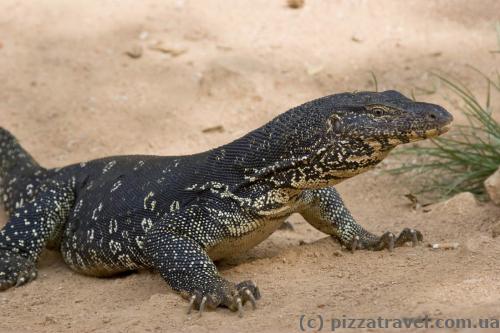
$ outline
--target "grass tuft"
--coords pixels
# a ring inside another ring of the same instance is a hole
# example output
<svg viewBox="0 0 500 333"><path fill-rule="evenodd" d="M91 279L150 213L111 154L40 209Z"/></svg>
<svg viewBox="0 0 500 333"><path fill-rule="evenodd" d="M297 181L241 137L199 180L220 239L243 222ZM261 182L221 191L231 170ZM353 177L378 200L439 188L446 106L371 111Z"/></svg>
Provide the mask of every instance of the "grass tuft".
<svg viewBox="0 0 500 333"><path fill-rule="evenodd" d="M432 139L429 145L417 145L407 148L402 148L398 154L410 157L410 161L397 168L388 171L397 174L410 172L426 180L420 183L420 189L417 194L425 193L433 197L445 198L464 191L471 192L485 200L484 180L497 170L500 165L500 123L493 118L492 93L500 93L500 76L497 71L495 80L478 71L487 81L486 101L482 104L474 93L461 83L438 73L432 73L443 85L449 89L455 98L451 101L465 116L467 120L467 125L455 125L449 135Z"/></svg>

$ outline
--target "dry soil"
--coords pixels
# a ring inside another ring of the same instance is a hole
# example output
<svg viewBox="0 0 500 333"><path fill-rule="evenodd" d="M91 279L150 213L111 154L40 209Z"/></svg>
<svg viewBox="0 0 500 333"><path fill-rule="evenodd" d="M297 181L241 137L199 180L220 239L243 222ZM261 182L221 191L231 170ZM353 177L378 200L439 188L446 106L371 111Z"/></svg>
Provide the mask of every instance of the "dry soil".
<svg viewBox="0 0 500 333"><path fill-rule="evenodd" d="M443 97L443 91L428 72L440 69L467 83L474 91L484 91L484 80L467 65L472 65L489 74L499 66L500 54L489 52L498 49L494 25L500 17L500 1L441 0L373 1L310 0L300 9L287 8L286 1L193 1L118 1L48 0L31 2L2 0L0 6L0 125L11 130L44 166L53 167L114 154L187 154L202 151L234 139L259 126L285 110L310 99L334 92L374 89L371 71L378 77L378 89L397 89L409 95L414 90L418 99L447 105L460 123L464 118ZM297 215L290 219L296 230L279 231L246 255L219 263L223 276L236 281L252 279L261 287L262 297L255 312L248 308L243 319L225 309L205 313L202 317L186 315L187 303L165 285L159 275L143 271L119 278L101 279L78 275L65 266L58 252L45 252L39 264L39 277L33 283L0 294L0 331L5 332L210 332L300 331L300 316L323 316L329 332L328 318L417 318L427 315L433 318L500 318L500 239L491 237L491 229L499 221L500 208L478 202L467 193L414 212L404 195L410 191L408 176L393 177L381 171L394 161L392 156L381 167L337 186L357 220L372 232L398 231L408 225L422 230L426 243L459 242L458 250L432 250L425 246L399 248L393 252L346 252L333 240L310 227Z"/></svg>

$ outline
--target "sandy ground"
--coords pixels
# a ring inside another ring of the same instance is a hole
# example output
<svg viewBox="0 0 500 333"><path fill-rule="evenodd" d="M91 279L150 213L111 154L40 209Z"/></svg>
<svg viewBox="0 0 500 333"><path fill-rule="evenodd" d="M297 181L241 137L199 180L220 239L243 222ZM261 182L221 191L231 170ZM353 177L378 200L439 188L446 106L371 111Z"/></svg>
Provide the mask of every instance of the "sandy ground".
<svg viewBox="0 0 500 333"><path fill-rule="evenodd" d="M147 153L168 155L193 153L223 144L270 120L273 116L307 100L333 92L374 89L370 72L377 74L379 90L391 88L409 94L413 88L419 99L447 104L441 94L423 93L435 87L427 72L438 69L452 74L479 90L485 83L466 65L470 64L488 73L498 65L500 56L488 52L497 48L493 22L499 19L500 1L449 1L309 1L299 10L288 9L284 1L81 1L49 0L32 2L0 0L0 124L14 132L40 162L51 167L114 154ZM346 252L335 242L306 224L298 215L291 218L296 231L279 231L246 255L218 264L224 276L235 281L251 278L259 284L263 296L256 311L248 310L242 320L224 308L201 316L186 316L187 303L169 289L159 276L146 271L110 280L79 276L64 265L59 254L48 251L41 260L38 279L31 284L0 294L0 332L117 332L300 331L299 319L301 315L325 318L414 318L428 315L434 318L500 318L500 238L492 239L491 228L499 221L500 208L479 203L467 193L429 207L429 211L413 211L403 195L409 192L407 176L393 177L381 172L388 164L337 186L359 222L374 232L397 231L408 225L421 229L427 242L460 242L459 250L434 251L424 246L400 248L393 252ZM222 130L204 133L203 129L222 125ZM138 54L141 47L142 55L136 59L125 53Z"/></svg>

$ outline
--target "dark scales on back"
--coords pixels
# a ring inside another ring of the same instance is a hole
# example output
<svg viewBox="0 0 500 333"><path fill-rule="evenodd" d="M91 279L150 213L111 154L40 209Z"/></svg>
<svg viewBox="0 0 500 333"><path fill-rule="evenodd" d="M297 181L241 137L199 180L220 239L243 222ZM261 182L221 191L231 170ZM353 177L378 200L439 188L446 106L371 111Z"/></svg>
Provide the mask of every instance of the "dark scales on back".
<svg viewBox="0 0 500 333"><path fill-rule="evenodd" d="M171 287L191 300L188 309L223 306L242 313L242 306L247 302L254 304L261 297L257 287L251 280L235 284L221 277L213 261L243 252L263 241L292 213L299 211L313 227L336 238L349 249L379 250L422 240L421 232L406 228L397 236L389 232L379 237L372 234L356 223L333 186L342 181L374 167L397 145L439 135L448 129L453 117L438 105L415 102L394 91L380 93L364 92L332 95L309 102L285 112L267 124L224 146L195 155L170 157L156 156L121 156L105 158L56 169L46 169L39 166L8 131L0 128L0 186L9 221L0 234L0 291L26 283L36 278L36 263L44 247L60 250L67 265L80 273L97 276L110 276L121 272L145 268L157 270Z"/></svg>

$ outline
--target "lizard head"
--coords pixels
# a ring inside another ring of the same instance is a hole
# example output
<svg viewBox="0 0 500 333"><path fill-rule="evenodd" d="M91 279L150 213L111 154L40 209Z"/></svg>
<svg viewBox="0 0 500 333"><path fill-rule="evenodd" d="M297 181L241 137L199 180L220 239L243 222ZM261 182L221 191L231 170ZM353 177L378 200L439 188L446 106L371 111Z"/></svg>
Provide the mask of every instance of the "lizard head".
<svg viewBox="0 0 500 333"><path fill-rule="evenodd" d="M328 96L314 100L292 109L276 118L269 125L270 145L282 147L276 159L267 159L270 163L256 170L256 175L273 177L282 181L292 187L302 189L330 186L369 169L384 159L390 151L398 145L434 137L448 131L454 117L439 105L412 101L396 91L372 92L345 93Z"/></svg>
<svg viewBox="0 0 500 333"><path fill-rule="evenodd" d="M399 144L422 140L440 135L448 131L453 120L452 115L440 106L433 104L413 101L396 91L386 91L381 93L369 92L347 93L330 96L317 100L319 112L326 123L326 130L322 130L324 137L328 138L328 132L337 132L337 138L350 138L368 143L374 143L384 148L393 148Z"/></svg>

